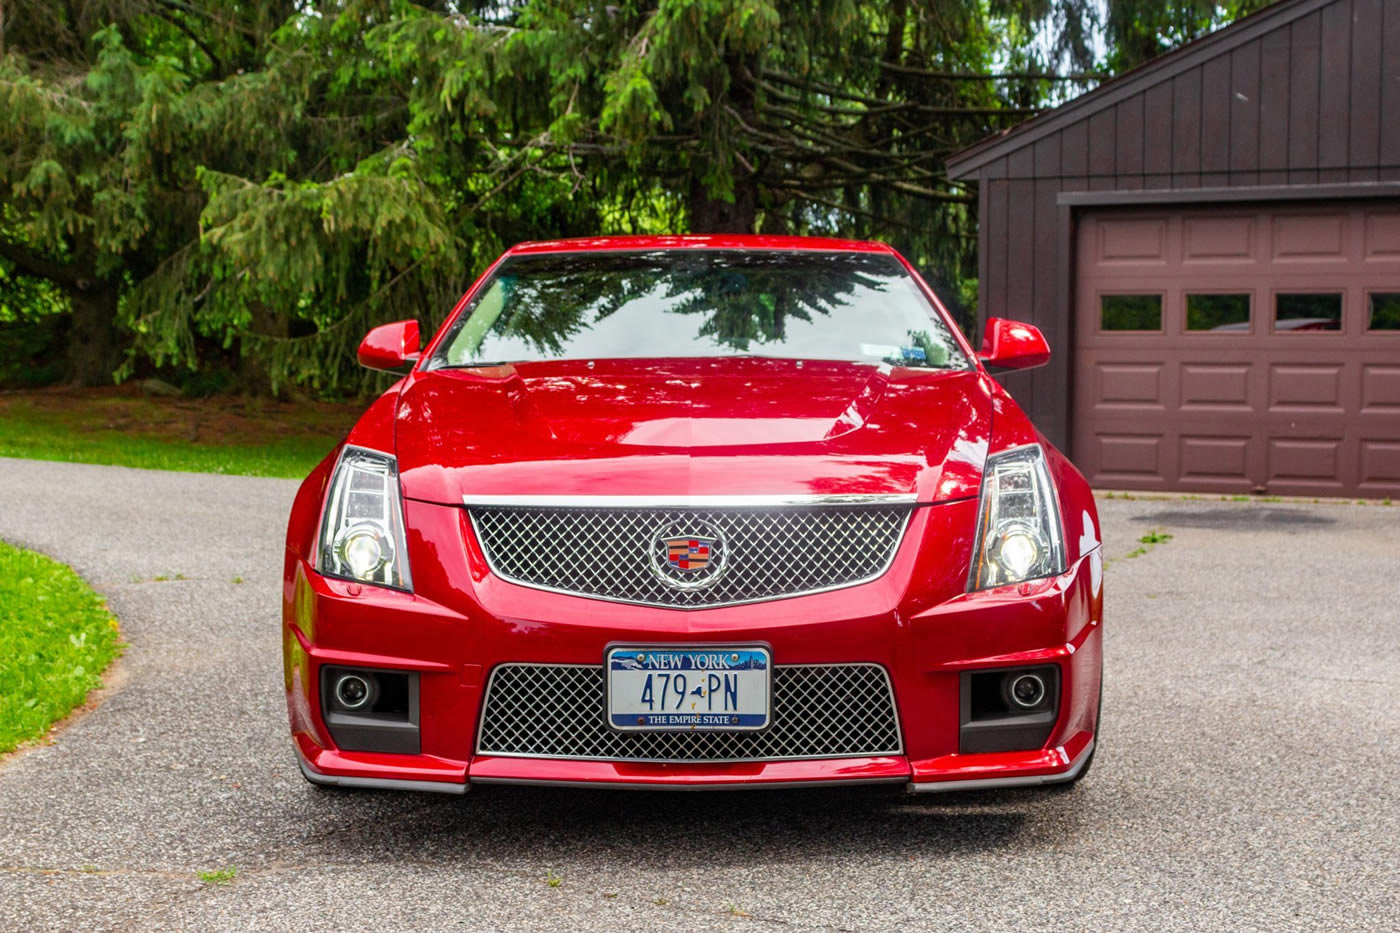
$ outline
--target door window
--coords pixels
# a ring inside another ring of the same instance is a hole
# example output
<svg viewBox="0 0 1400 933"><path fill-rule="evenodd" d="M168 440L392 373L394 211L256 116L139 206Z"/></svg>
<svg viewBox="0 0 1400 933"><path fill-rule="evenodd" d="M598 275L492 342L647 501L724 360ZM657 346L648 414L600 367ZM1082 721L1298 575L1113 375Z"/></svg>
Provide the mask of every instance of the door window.
<svg viewBox="0 0 1400 933"><path fill-rule="evenodd" d="M1275 294L1275 316L1274 329L1276 333L1331 331L1339 331L1341 327L1343 297L1340 292L1286 293Z"/></svg>
<svg viewBox="0 0 1400 933"><path fill-rule="evenodd" d="M1251 294L1247 293L1187 294L1186 303L1186 330L1197 331L1248 333L1250 327Z"/></svg>
<svg viewBox="0 0 1400 933"><path fill-rule="evenodd" d="M1373 292L1368 295L1368 330L1375 331L1400 331L1400 293L1393 293Z"/></svg>
<svg viewBox="0 0 1400 933"><path fill-rule="evenodd" d="M1100 296L1101 307L1100 330L1105 331L1160 331L1162 327L1162 296L1158 294L1117 294Z"/></svg>

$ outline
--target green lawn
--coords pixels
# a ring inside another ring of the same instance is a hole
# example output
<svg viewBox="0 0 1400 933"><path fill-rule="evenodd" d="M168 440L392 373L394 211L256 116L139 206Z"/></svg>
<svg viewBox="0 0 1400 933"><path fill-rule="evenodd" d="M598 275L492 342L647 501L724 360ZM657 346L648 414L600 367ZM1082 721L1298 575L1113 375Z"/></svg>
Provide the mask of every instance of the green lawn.
<svg viewBox="0 0 1400 933"><path fill-rule="evenodd" d="M114 390L50 391L0 394L0 456L120 465L145 468L293 478L302 478L336 444L360 408L316 403L297 404L226 399L190 400L143 397L137 392Z"/></svg>
<svg viewBox="0 0 1400 933"><path fill-rule="evenodd" d="M101 673L122 650L116 622L103 601L72 569L39 554L0 543L0 755L21 743L42 736L52 723L82 704L90 690L99 686Z"/></svg>

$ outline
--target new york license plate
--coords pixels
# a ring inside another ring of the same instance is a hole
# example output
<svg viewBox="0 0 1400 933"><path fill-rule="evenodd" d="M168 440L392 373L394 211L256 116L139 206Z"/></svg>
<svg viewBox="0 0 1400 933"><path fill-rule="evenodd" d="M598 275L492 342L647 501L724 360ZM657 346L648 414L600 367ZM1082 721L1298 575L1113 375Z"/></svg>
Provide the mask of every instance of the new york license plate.
<svg viewBox="0 0 1400 933"><path fill-rule="evenodd" d="M654 647L611 647L606 656L608 722L616 729L638 731L755 731L768 727L771 714L771 656L768 648L751 646L676 648Z"/></svg>

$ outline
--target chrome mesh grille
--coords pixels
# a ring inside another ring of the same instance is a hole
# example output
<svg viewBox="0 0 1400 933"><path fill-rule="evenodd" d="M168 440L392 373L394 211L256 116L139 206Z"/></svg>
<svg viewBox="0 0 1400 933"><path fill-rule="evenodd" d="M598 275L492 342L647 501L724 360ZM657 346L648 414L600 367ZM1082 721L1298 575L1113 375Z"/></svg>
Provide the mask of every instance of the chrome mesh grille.
<svg viewBox="0 0 1400 933"><path fill-rule="evenodd" d="M701 608L799 595L869 581L885 571L892 559L910 514L909 504L753 508L611 508L539 506L470 506L469 512L492 571L510 582L615 601L681 608ZM666 536L708 535L716 537L712 559L713 583L682 589L664 581Z"/></svg>
<svg viewBox="0 0 1400 933"><path fill-rule="evenodd" d="M772 723L764 732L614 732L605 723L604 669L600 666L504 664L493 672L483 709L477 754L489 755L637 761L739 761L891 755L902 754L900 731L887 671L877 663L774 667Z"/></svg>

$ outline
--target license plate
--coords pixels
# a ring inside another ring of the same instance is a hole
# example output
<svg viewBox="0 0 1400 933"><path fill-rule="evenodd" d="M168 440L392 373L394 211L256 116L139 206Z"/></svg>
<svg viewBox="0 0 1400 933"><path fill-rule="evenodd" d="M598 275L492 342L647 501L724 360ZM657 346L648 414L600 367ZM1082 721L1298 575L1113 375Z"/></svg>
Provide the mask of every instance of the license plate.
<svg viewBox="0 0 1400 933"><path fill-rule="evenodd" d="M697 648L643 647L611 647L606 656L608 722L614 729L634 731L755 731L770 725L772 656L767 648L750 646L721 646Z"/></svg>

